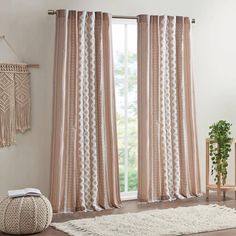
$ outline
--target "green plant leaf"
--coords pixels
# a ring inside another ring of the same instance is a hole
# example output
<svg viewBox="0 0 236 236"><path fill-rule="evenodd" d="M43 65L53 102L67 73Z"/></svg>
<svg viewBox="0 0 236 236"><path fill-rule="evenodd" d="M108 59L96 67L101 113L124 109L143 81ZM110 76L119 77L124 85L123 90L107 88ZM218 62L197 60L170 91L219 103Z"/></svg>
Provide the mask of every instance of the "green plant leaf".
<svg viewBox="0 0 236 236"><path fill-rule="evenodd" d="M209 148L209 154L211 158L212 163L211 174L213 175L215 171L215 175L214 180L217 184L222 182L223 186L226 182L227 174L228 160L231 149L231 142L232 138L230 137L231 135L231 131L230 129L232 125L229 122L222 120L219 121L209 126L209 135L212 140L216 141L216 143L210 143ZM220 173L220 176L217 174Z"/></svg>

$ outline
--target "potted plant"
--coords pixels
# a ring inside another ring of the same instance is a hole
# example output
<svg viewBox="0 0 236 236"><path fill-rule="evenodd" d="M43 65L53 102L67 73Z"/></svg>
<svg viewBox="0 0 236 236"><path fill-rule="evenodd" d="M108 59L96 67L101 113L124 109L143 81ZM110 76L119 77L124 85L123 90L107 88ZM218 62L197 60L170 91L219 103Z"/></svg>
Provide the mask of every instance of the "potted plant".
<svg viewBox="0 0 236 236"><path fill-rule="evenodd" d="M210 142L209 151L210 157L212 161L211 175L215 175L214 180L218 186L227 184L226 183L227 175L228 159L230 154L231 148L231 142L232 140L231 135L231 131L230 129L232 125L226 121L222 120L221 120L209 127L210 130L209 135L212 142Z"/></svg>

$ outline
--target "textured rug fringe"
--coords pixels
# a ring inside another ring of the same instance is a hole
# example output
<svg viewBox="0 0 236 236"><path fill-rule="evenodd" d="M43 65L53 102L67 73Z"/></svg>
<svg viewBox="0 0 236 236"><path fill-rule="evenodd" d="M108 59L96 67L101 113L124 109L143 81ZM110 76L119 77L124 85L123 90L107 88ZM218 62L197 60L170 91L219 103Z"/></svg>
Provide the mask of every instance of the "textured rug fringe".
<svg viewBox="0 0 236 236"><path fill-rule="evenodd" d="M53 223L49 226L51 226L56 229L60 230L67 233L68 235L73 236L75 232L75 231L80 232L80 236L92 236L90 235L97 236L102 236L102 235L92 232L82 227L78 226L75 225L69 222L68 221L68 225L63 225L63 227L60 227L59 223Z"/></svg>
<svg viewBox="0 0 236 236"><path fill-rule="evenodd" d="M120 236L132 236L143 235L148 236L175 235L192 234L236 228L236 209L228 208L228 207L215 204L211 204L209 205L205 205L189 206L174 208L149 210L136 213L117 214L84 219L73 220L62 223L56 223L50 224L55 228L69 234L71 236L92 236L90 235L99 236L109 236L113 235Z"/></svg>
<svg viewBox="0 0 236 236"><path fill-rule="evenodd" d="M217 207L225 211L225 212L229 212L234 213L236 214L236 209L234 208L230 208L224 205L213 204L211 204L207 206L216 207Z"/></svg>

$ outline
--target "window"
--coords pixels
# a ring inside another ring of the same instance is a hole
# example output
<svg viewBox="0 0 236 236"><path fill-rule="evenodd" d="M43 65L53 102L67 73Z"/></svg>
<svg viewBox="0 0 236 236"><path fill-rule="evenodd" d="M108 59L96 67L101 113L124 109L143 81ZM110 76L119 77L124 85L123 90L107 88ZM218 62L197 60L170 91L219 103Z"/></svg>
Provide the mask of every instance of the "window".
<svg viewBox="0 0 236 236"><path fill-rule="evenodd" d="M136 198L137 194L137 188L138 150L137 106L137 25L136 20L113 20L112 30L113 40L114 69L115 73L116 104L117 114L118 149L119 157L120 187L122 199Z"/></svg>

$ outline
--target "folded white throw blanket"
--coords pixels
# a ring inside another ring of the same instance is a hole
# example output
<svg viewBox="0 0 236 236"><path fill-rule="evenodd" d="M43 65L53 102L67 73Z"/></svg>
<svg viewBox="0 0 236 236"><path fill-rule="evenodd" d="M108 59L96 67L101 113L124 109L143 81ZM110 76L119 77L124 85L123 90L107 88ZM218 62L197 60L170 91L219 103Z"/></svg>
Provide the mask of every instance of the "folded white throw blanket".
<svg viewBox="0 0 236 236"><path fill-rule="evenodd" d="M18 197L31 196L39 196L41 195L41 191L39 189L33 188L23 188L25 189L9 190L8 193L8 197L14 198Z"/></svg>

